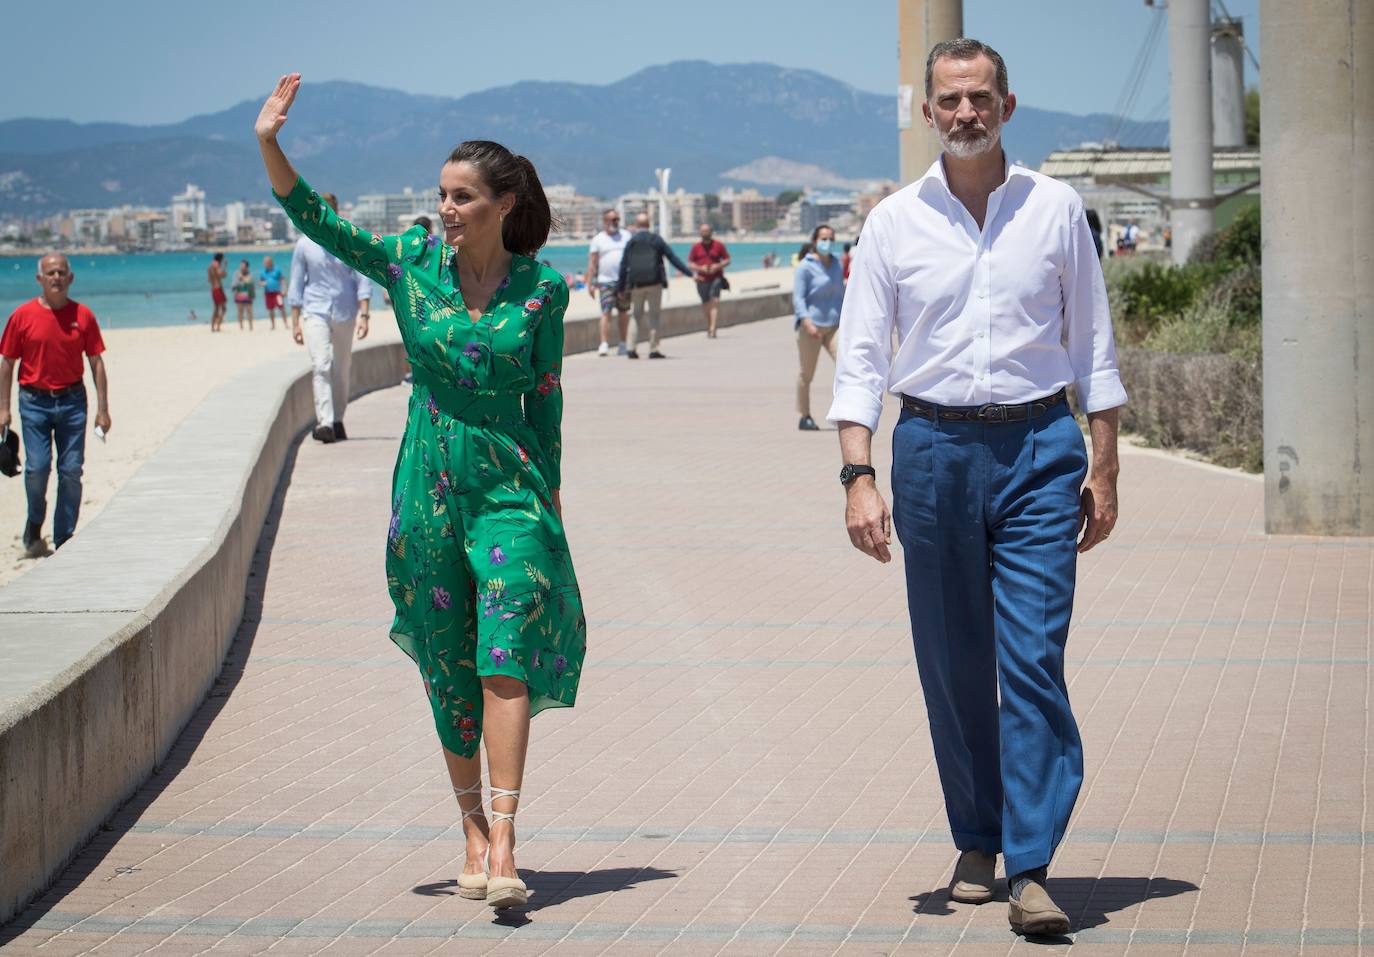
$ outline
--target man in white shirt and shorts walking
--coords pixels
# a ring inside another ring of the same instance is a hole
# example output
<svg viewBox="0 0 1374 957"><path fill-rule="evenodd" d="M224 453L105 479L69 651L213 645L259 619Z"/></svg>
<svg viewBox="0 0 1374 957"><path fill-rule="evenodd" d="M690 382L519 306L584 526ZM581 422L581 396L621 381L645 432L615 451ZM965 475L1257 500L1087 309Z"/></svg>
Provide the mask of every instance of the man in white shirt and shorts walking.
<svg viewBox="0 0 1374 957"><path fill-rule="evenodd" d="M615 209L607 209L603 215L603 230L592 239L589 250L588 287L590 295L599 301L601 315L599 356L609 355L609 349L612 311L618 312L617 323L619 335L619 355L627 355L626 341L628 333L630 297L628 291L619 291L620 263L631 233L620 228L620 213Z"/></svg>
<svg viewBox="0 0 1374 957"><path fill-rule="evenodd" d="M924 117L939 135L944 153L920 179L880 202L868 218L853 263L841 316L834 403L827 418L839 426L850 541L882 563L890 560L890 522L903 544L913 640L953 842L959 851L949 895L958 902L991 901L997 853L1003 854L1012 928L1023 934L1064 934L1070 922L1045 889L1046 869L1066 829L1083 777L1082 747L1065 686L1064 651L1073 601L1077 556L1107 539L1117 518L1117 407L1124 404L1103 277L1080 197L1070 187L1006 160L999 133L1016 108L1002 57L978 40L960 39L937 44L926 61ZM898 397L903 410L893 435L892 515L878 490L869 451L887 391ZM1072 384L1087 415L1092 439L1091 470L1081 430L1069 410L1064 389Z"/></svg>

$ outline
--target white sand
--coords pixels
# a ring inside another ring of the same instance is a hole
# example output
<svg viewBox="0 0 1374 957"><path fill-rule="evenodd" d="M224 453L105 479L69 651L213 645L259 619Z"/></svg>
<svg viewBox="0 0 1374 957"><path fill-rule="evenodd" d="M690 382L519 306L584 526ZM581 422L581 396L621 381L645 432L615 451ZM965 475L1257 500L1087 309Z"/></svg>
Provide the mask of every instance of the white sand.
<svg viewBox="0 0 1374 957"><path fill-rule="evenodd" d="M206 323L185 326L103 331L110 388L111 433L103 444L87 431L82 505L76 533L100 512L104 505L211 390L253 365L294 351L304 372L309 366L304 347L295 345L280 323L273 332L264 319L255 323L254 332L240 331L231 313L221 333L211 334ZM27 508L22 475L11 478L0 476L0 586L42 561L24 558L21 537ZM730 273L732 289L728 296L770 287L791 288L790 268ZM383 307L374 310L369 340L393 341L399 338L391 313ZM665 306L699 302L691 279L674 279L664 299ZM585 289L572 295L568 319L596 316L600 308ZM50 544L56 481L55 472L50 479L44 536ZM95 393L86 374L92 421L95 408ZM18 429L17 394L11 393L11 409ZM100 303L90 302L98 317Z"/></svg>

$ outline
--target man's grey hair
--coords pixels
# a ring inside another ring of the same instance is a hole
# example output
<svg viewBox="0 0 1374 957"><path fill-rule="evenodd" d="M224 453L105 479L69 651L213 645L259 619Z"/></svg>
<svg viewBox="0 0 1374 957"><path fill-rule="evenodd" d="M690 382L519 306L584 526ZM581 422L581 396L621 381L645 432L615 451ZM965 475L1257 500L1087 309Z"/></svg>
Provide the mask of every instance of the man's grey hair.
<svg viewBox="0 0 1374 957"><path fill-rule="evenodd" d="M951 59L965 61L974 59L981 55L989 58L995 67L995 81L998 94L1005 99L1009 92L1008 76L1005 63L1001 55L988 45L972 38L962 37L937 43L931 50L928 56L925 69L925 96L928 101L933 96L933 67L938 59Z"/></svg>
<svg viewBox="0 0 1374 957"><path fill-rule="evenodd" d="M70 261L64 253L54 251L46 253L39 257L37 261L36 271L40 276L43 272L43 261L49 258L59 258L66 262L68 270L70 271Z"/></svg>

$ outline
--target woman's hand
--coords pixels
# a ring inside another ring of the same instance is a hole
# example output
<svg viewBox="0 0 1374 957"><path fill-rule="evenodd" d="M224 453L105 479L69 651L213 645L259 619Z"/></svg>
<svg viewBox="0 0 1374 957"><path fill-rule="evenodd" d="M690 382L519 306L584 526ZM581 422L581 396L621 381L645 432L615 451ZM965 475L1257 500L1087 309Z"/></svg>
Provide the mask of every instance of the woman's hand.
<svg viewBox="0 0 1374 957"><path fill-rule="evenodd" d="M563 518L563 512L562 508L560 490L556 489L552 491L552 505L561 522Z"/></svg>
<svg viewBox="0 0 1374 957"><path fill-rule="evenodd" d="M255 123L255 134L260 141L273 140L287 120L287 115L300 86L301 74L291 73L281 77L273 91L266 100Z"/></svg>
<svg viewBox="0 0 1374 957"><path fill-rule="evenodd" d="M802 320L802 327L806 334L814 338L820 338L821 333L817 326L807 317Z"/></svg>

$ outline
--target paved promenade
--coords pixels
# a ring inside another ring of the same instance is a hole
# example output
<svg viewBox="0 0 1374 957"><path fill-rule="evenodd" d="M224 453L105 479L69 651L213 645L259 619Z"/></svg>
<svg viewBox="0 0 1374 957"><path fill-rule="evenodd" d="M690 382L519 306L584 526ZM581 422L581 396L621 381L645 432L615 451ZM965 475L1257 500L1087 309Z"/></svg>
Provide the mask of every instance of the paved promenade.
<svg viewBox="0 0 1374 957"><path fill-rule="evenodd" d="M906 622L900 560L885 568L851 550L844 532L835 434L799 434L791 406L796 355L788 319L665 341L671 360L569 359L564 504L589 616L590 649L578 708L537 716L519 821L519 862L535 894L528 909L502 918L454 893L462 849L458 818L414 667L385 637L390 618L382 566L390 474L408 393L401 387L363 398L349 410L350 442L328 448L306 441L290 469L249 583L249 611L220 683L160 771L46 894L0 934L5 954L212 955L611 954L753 955L1066 953L1069 945L1023 942L1009 934L1004 893L983 908L950 903L944 890L953 864ZM1073 825L1052 871L1051 889L1075 923L1073 954L1349 954L1374 947L1370 743L1372 542L1263 537L1260 482L1148 451L1125 451L1120 530L1083 561L1070 658L1071 693L1084 733L1088 772Z"/></svg>

